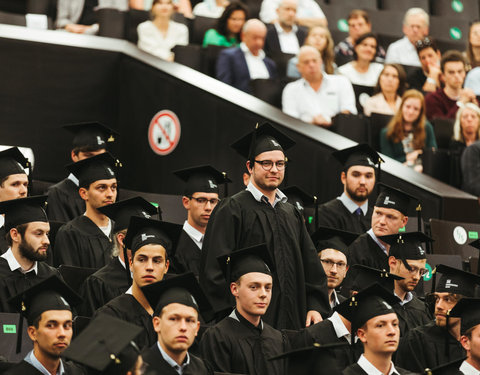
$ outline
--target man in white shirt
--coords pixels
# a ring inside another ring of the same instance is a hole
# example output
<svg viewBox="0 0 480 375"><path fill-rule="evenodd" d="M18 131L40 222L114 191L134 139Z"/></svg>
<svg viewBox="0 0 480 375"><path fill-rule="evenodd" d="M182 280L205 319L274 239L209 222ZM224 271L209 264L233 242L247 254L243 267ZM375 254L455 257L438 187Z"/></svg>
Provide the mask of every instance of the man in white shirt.
<svg viewBox="0 0 480 375"><path fill-rule="evenodd" d="M327 127L331 126L333 117L339 113L348 113L357 114L354 91L349 80L345 77L326 74L322 72L322 59L320 53L316 48L309 46L302 46L298 55L298 62L297 66L302 78L287 85L284 90L282 96L282 109L286 114L312 124Z"/></svg>
<svg viewBox="0 0 480 375"><path fill-rule="evenodd" d="M296 20L298 24L306 27L323 26L327 26L327 20L323 12L317 2L313 0L298 0L297 15ZM260 19L266 23L272 23L277 19L278 15L276 11L281 0L263 0L260 12Z"/></svg>
<svg viewBox="0 0 480 375"><path fill-rule="evenodd" d="M403 23L403 32L405 36L401 39L391 44L388 48L385 61L387 63L398 63L404 65L416 66L420 67L421 66L415 46L415 43L428 35L429 29L429 16L422 8L410 8L405 15Z"/></svg>

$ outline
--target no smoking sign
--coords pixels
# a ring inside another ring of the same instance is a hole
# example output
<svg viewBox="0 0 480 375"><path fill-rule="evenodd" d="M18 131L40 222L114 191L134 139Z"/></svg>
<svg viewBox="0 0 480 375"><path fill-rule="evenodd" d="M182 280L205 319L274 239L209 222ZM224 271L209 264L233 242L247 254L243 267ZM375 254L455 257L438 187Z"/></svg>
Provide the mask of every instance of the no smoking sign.
<svg viewBox="0 0 480 375"><path fill-rule="evenodd" d="M148 131L148 140L151 148L157 155L168 155L175 149L179 142L181 130L179 119L172 111L166 110L162 110L153 117L150 123Z"/></svg>

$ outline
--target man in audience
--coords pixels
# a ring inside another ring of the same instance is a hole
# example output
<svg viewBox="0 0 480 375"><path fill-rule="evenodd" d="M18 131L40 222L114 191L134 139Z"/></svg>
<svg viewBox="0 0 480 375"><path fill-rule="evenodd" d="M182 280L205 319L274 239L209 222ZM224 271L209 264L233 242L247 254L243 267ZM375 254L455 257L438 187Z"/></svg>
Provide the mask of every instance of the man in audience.
<svg viewBox="0 0 480 375"><path fill-rule="evenodd" d="M425 97L426 115L430 121L436 118L449 118L454 119L459 108L457 103L466 103L470 102L477 104L475 93L470 89L463 88L463 84L466 76L466 60L462 53L451 49L443 54L440 65L443 80L445 84L444 88L439 88Z"/></svg>
<svg viewBox="0 0 480 375"><path fill-rule="evenodd" d="M300 25L310 28L316 26L327 26L327 21L323 12L318 4L315 0L297 0L297 9L296 22ZM263 0L261 5L260 16L261 20L265 23L272 23L278 18L278 14L276 11L281 0Z"/></svg>
<svg viewBox="0 0 480 375"><path fill-rule="evenodd" d="M216 72L216 78L223 82L247 93L251 91L249 86L250 80L257 79L262 79L275 78L277 73L275 64L272 60L265 56L263 49L267 32L266 26L259 19L250 19L244 24L241 35L242 42L239 47L232 47L221 51L217 59Z"/></svg>
<svg viewBox="0 0 480 375"><path fill-rule="evenodd" d="M271 24L267 24L267 33L265 43L265 52L268 54L273 54L281 52L291 54L297 54L300 48L304 43L307 34L307 30L304 27L295 25L298 0L281 0L277 9L278 19Z"/></svg>
<svg viewBox="0 0 480 375"><path fill-rule="evenodd" d="M298 62L297 66L302 78L294 82L290 83L284 88L282 96L282 110L287 114L300 120L320 126L327 127L331 126L333 117L339 113L348 113L357 114L355 99L355 95L351 84L346 77L335 75L327 75L322 72L322 59L320 53L316 48L309 46L302 46L298 55Z"/></svg>
<svg viewBox="0 0 480 375"><path fill-rule="evenodd" d="M429 27L429 16L422 8L410 8L405 14L403 22L403 29L404 37L401 39L393 43L388 47L385 61L388 63L396 63L404 65L417 66L421 66L415 46L415 43L428 35Z"/></svg>
<svg viewBox="0 0 480 375"><path fill-rule="evenodd" d="M426 93L433 92L441 87L441 71L440 66L441 54L434 40L430 35L417 41L415 45L421 65L421 67L415 69L410 72L407 78L407 81L410 87Z"/></svg>

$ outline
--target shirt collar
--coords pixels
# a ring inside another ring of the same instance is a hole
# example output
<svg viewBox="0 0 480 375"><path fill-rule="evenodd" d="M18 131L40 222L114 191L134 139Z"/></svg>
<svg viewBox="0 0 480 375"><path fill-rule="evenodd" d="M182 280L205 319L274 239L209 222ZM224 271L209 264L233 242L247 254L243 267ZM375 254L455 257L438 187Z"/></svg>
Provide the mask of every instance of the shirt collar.
<svg viewBox="0 0 480 375"><path fill-rule="evenodd" d="M281 26L279 22L275 22L274 25L276 30L279 35L281 34L285 34L287 35L291 33L297 34L295 33L299 30L298 29L297 25L294 24L291 31L290 32L286 32Z"/></svg>
<svg viewBox="0 0 480 375"><path fill-rule="evenodd" d="M43 374L46 375L50 375L50 373L38 360L35 356L33 350L31 350L24 359L25 361L34 367ZM56 375L64 375L65 371L63 363L61 359L60 358L60 362Z"/></svg>
<svg viewBox="0 0 480 375"><path fill-rule="evenodd" d="M79 186L79 182L78 178L76 178L71 172L67 178L68 179L72 181L74 184L75 182L75 185Z"/></svg>
<svg viewBox="0 0 480 375"><path fill-rule="evenodd" d="M385 375L375 367L367 360L363 354L362 354L359 359L357 363L364 371L370 375ZM392 361L390 370L387 375L398 374L393 363Z"/></svg>
<svg viewBox="0 0 480 375"><path fill-rule="evenodd" d="M332 308L340 303L338 299L338 298L337 294L335 290L334 289L331 296L333 300L333 305L331 305ZM332 301L329 302L332 303Z"/></svg>
<svg viewBox="0 0 480 375"><path fill-rule="evenodd" d="M480 375L480 371L478 370L470 364L465 360L465 362L464 360L459 368L459 369L463 374L468 375Z"/></svg>
<svg viewBox="0 0 480 375"><path fill-rule="evenodd" d="M235 308L229 316L231 318L238 321L239 322L251 329L259 331L261 333L263 330L263 322L260 318L260 322L258 326L255 326L242 316Z"/></svg>
<svg viewBox="0 0 480 375"><path fill-rule="evenodd" d="M265 203L270 204L267 197L250 182L247 186L246 190L250 192L253 196L256 201ZM283 202L283 203L287 202L287 198L286 195L277 188L276 191L275 199L273 204L273 208L278 202Z"/></svg>
<svg viewBox="0 0 480 375"><path fill-rule="evenodd" d="M15 257L11 248L10 246L7 251L3 254L0 256L3 258L8 262L9 267L12 272L16 270L18 270L24 274L34 271L36 275L37 273L38 275L38 262L36 261L34 262L34 266L30 269L26 271L24 270L23 269Z"/></svg>
<svg viewBox="0 0 480 375"><path fill-rule="evenodd" d="M198 242L202 242L203 240L204 234L199 231L191 225L187 222L189 221L185 221L183 226L183 230L191 237L193 238Z"/></svg>
<svg viewBox="0 0 480 375"><path fill-rule="evenodd" d="M5 222L4 215L0 215L0 228L3 227Z"/></svg>
<svg viewBox="0 0 480 375"><path fill-rule="evenodd" d="M246 43L241 42L239 46L243 53L253 58L258 58L256 59L264 60L266 56L265 57L265 52L262 50L260 50L258 56L253 55L245 44Z"/></svg>
<svg viewBox="0 0 480 375"><path fill-rule="evenodd" d="M367 233L384 252L388 257L388 252L386 246L382 244L375 234L374 233L372 228L368 230Z"/></svg>
<svg viewBox="0 0 480 375"><path fill-rule="evenodd" d="M347 209L352 215L359 207L362 211L364 216L367 214L368 208L368 200L364 201L366 202L360 206L357 205L354 201L350 199L344 191L341 196L337 197L344 205Z"/></svg>
<svg viewBox="0 0 480 375"><path fill-rule="evenodd" d="M340 317L338 313L338 312L335 311L328 319L332 322L335 333L339 339L343 337L347 339L350 344L351 342L351 334L346 327Z"/></svg>
<svg viewBox="0 0 480 375"><path fill-rule="evenodd" d="M185 368L187 366L190 364L190 357L188 351L187 352L186 357L184 362L181 366L176 363L162 348L159 342L157 340L157 345L162 356L165 361L172 367L176 370L179 375L182 375Z"/></svg>
<svg viewBox="0 0 480 375"><path fill-rule="evenodd" d="M407 292L404 299L402 301L401 299L394 291L394 295L398 297L401 301L398 303L402 306L403 306L408 303L412 301L413 297L413 294L411 292Z"/></svg>

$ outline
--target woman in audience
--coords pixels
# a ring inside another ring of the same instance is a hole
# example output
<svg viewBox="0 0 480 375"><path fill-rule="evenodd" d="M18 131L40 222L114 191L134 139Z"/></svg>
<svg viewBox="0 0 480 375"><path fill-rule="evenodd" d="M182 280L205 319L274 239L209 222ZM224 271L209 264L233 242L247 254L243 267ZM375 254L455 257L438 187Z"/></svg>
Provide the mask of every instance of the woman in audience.
<svg viewBox="0 0 480 375"><path fill-rule="evenodd" d="M437 148L435 137L432 125L426 120L425 109L425 103L423 94L416 90L412 89L406 91L403 96L400 107L390 122L380 133L380 152L415 169L416 171L422 172L421 155L424 148Z"/></svg>
<svg viewBox="0 0 480 375"><path fill-rule="evenodd" d="M138 25L137 29L138 35L138 47L143 50L168 61L173 61L173 54L170 50L176 45L187 45L189 40L188 37L188 29L185 25L172 21L171 17L174 12L173 0L154 0L152 5L151 12L153 19L152 21L146 21Z"/></svg>
<svg viewBox="0 0 480 375"><path fill-rule="evenodd" d="M240 42L240 37L241 31L245 22L248 17L248 11L245 5L240 2L234 1L225 8L225 10L218 20L216 29L210 29L206 32L204 37L203 46L212 45L227 47L237 46Z"/></svg>
<svg viewBox="0 0 480 375"><path fill-rule="evenodd" d="M379 77L375 90L376 94L369 98L364 105L364 113L366 116L370 116L372 112L389 115L394 115L400 106L402 96L405 90L406 74L402 66L397 64L385 64L383 69Z"/></svg>
<svg viewBox="0 0 480 375"><path fill-rule="evenodd" d="M465 148L480 139L480 109L476 104L470 103L466 103L459 108L457 112L453 130L453 138L450 147L450 151L461 154Z"/></svg>
<svg viewBox="0 0 480 375"><path fill-rule="evenodd" d="M192 8L190 0L173 0L174 8L175 6L175 11L181 14L187 18L193 18ZM152 5L155 2L152 0L129 0L129 4L130 8L142 10L147 10L151 9Z"/></svg>
<svg viewBox="0 0 480 375"><path fill-rule="evenodd" d="M196 16L208 17L213 18L218 18L224 13L225 7L229 4L229 0L204 0L196 5L193 10L193 14Z"/></svg>
<svg viewBox="0 0 480 375"><path fill-rule="evenodd" d="M471 24L469 31L469 36L466 54L467 54L468 61L471 69L480 66L480 21L476 21Z"/></svg>
<svg viewBox="0 0 480 375"><path fill-rule="evenodd" d="M343 75L350 79L352 84L372 87L376 85L380 74L383 68L382 64L374 62L378 47L378 41L376 35L372 33L365 33L358 38L355 42L354 51L354 60L348 63L343 65L338 68L338 73Z"/></svg>

